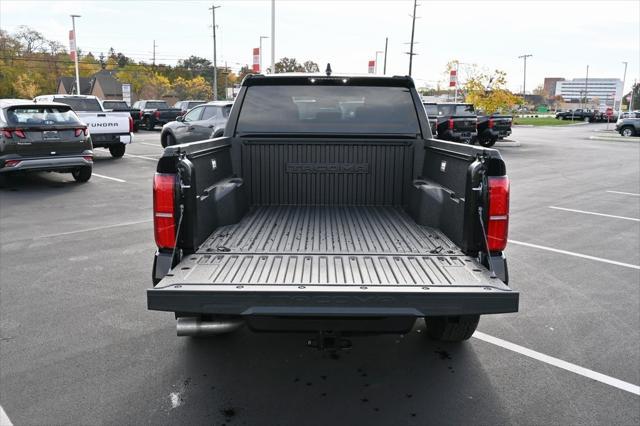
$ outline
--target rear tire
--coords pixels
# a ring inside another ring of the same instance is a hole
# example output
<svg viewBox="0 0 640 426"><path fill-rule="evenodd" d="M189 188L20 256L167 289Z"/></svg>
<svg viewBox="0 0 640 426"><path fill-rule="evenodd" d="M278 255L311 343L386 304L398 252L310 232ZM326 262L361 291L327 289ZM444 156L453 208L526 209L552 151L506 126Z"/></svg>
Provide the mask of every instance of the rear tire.
<svg viewBox="0 0 640 426"><path fill-rule="evenodd" d="M440 341L459 342L469 339L475 331L479 322L480 315L467 315L463 316L451 316L425 317L426 328L427 336L431 339Z"/></svg>
<svg viewBox="0 0 640 426"><path fill-rule="evenodd" d="M588 117L584 117L584 122L589 122L592 120Z"/></svg>
<svg viewBox="0 0 640 426"><path fill-rule="evenodd" d="M118 145L113 145L109 147L109 150L111 154L114 158L121 158L125 154L126 148L125 144L116 144Z"/></svg>
<svg viewBox="0 0 640 426"><path fill-rule="evenodd" d="M91 178L92 172L92 167L90 166L84 166L72 171L72 175L76 182L82 183L86 182Z"/></svg>
<svg viewBox="0 0 640 426"><path fill-rule="evenodd" d="M492 147L497 142L497 138L483 138L479 140L480 145L484 147Z"/></svg>
<svg viewBox="0 0 640 426"><path fill-rule="evenodd" d="M146 118L145 122L145 126L146 130L151 131L153 130L155 126L152 119L150 118Z"/></svg>
<svg viewBox="0 0 640 426"><path fill-rule="evenodd" d="M624 126L620 131L621 136L627 137L631 137L635 135L635 132L633 128L629 126Z"/></svg>

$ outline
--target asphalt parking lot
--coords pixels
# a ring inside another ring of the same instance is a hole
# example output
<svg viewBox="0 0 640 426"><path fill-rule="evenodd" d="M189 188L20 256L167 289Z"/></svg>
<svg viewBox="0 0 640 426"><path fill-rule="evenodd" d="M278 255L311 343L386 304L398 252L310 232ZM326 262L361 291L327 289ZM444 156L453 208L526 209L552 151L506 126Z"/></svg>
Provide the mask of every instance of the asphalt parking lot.
<svg viewBox="0 0 640 426"><path fill-rule="evenodd" d="M160 153L159 132L139 132L124 158L115 160L99 148L91 181L76 185L71 176L46 173L17 177L0 191L0 405L14 424L243 424L247 425L342 424L640 424L640 415L640 143L637 138L622 141L590 139L604 124L549 128L516 128L512 137L521 146L497 146L504 156L511 181L511 242L507 249L511 285L521 292L520 313L482 317L477 336L462 344L431 343L424 337L424 323L419 323L410 334L353 338L354 349L333 357L305 346L306 336L297 334L256 334L246 330L223 338L193 339L176 337L174 317L169 313L147 311L145 289L151 286L151 268L154 246L151 216L151 181Z"/></svg>

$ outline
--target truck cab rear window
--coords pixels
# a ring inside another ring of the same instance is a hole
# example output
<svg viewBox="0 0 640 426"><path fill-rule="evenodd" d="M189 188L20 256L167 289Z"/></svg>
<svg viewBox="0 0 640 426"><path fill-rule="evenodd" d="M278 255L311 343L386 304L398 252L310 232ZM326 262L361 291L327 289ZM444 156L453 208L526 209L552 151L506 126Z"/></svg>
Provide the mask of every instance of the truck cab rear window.
<svg viewBox="0 0 640 426"><path fill-rule="evenodd" d="M466 105L462 104L460 105L456 105L438 104L437 106L438 110L438 114L442 116L475 116L476 114L473 105Z"/></svg>
<svg viewBox="0 0 640 426"><path fill-rule="evenodd" d="M237 130L239 134L259 133L352 134L390 134L415 135L420 133L420 129L415 106L409 89L400 87L336 86L283 85L283 86L249 86L238 119Z"/></svg>
<svg viewBox="0 0 640 426"><path fill-rule="evenodd" d="M102 109L97 99L89 98L75 98L61 97L59 98L54 98L53 101L56 102L63 103L70 106L74 111L89 112L102 112Z"/></svg>
<svg viewBox="0 0 640 426"><path fill-rule="evenodd" d="M26 106L20 106L9 108L6 112L7 119L9 124L19 126L27 126L32 125L36 126L47 125L76 125L81 123L76 114L69 107L53 106L38 106L28 105Z"/></svg>

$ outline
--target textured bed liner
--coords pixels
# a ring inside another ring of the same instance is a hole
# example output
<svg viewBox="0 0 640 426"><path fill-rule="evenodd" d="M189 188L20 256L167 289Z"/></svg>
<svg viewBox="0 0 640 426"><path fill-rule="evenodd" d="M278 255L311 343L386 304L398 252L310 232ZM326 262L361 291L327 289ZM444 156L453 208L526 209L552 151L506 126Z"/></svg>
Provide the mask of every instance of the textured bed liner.
<svg viewBox="0 0 640 426"><path fill-rule="evenodd" d="M473 259L466 256L444 235L438 230L416 224L401 208L388 206L264 206L253 208L240 223L219 228L199 249L195 254L187 256L162 282L160 287L181 284L193 285L206 284L233 286L391 286L395 287L436 286L492 286L496 283Z"/></svg>

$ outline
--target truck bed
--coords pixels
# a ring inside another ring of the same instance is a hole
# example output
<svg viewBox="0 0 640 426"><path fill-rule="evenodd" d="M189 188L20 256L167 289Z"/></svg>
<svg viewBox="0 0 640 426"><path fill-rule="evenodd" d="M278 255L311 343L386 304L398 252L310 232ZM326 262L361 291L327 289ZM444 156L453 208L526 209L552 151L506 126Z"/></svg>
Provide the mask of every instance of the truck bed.
<svg viewBox="0 0 640 426"><path fill-rule="evenodd" d="M395 286L460 285L493 286L496 282L470 258L466 256L439 230L416 224L401 207L381 206L257 206L237 224L220 227L199 248L196 253L187 257L158 287L189 283L225 285L334 285L391 285Z"/></svg>
<svg viewBox="0 0 640 426"><path fill-rule="evenodd" d="M511 312L517 308L518 293L513 291L472 258L465 255L439 230L419 225L400 207L384 206L290 206L255 206L239 223L218 228L199 248L196 253L187 256L154 288L149 290L149 307L153 309L222 314L265 315L272 313L298 315L312 314L335 315L345 312L373 315L381 309L387 314L419 316L429 314L444 314L451 311L477 313L479 309L484 313Z"/></svg>

